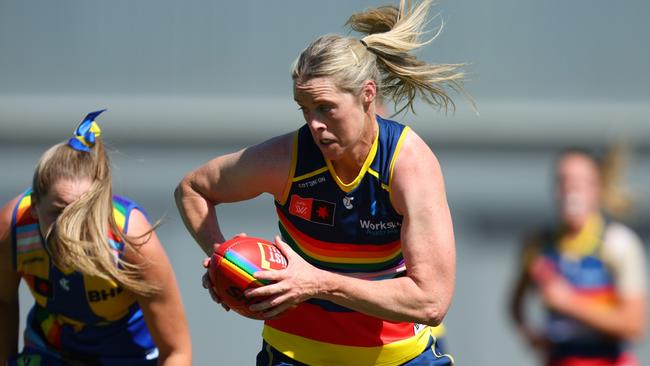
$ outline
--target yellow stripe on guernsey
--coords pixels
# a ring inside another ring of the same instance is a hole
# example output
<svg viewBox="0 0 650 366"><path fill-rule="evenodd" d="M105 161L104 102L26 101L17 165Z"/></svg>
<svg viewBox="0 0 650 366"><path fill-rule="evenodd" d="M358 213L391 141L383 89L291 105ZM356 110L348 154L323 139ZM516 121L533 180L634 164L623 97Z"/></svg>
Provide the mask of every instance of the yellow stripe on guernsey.
<svg viewBox="0 0 650 366"><path fill-rule="evenodd" d="M300 362L315 366L326 365L349 366L396 366L414 358L425 349L431 336L430 328L426 327L412 337L381 346L375 347L366 347L348 346L321 342L286 333L267 326L263 331L263 337L271 343L274 348L291 358Z"/></svg>
<svg viewBox="0 0 650 366"><path fill-rule="evenodd" d="M298 135L298 131L293 132L292 140L291 163L289 175L289 180L288 178L282 195L278 201L283 205L285 204L289 194L291 188L292 180L295 174L297 159Z"/></svg>
<svg viewBox="0 0 650 366"><path fill-rule="evenodd" d="M375 177L377 180L381 180L380 179L379 173L371 168L368 168L368 173ZM382 189L383 189L390 192L390 187L382 182L381 185Z"/></svg>
<svg viewBox="0 0 650 366"><path fill-rule="evenodd" d="M394 174L393 173L396 160L401 150L404 141L406 136L410 130L410 127L406 126L405 127L400 136L390 163L390 171L388 189L390 192L392 185L393 178Z"/></svg>
<svg viewBox="0 0 650 366"><path fill-rule="evenodd" d="M334 180L342 191L349 192L356 188L359 184L365 175L373 161L376 155L378 148L378 141L379 131L377 131L372 144L371 149L362 167L357 176L354 180L349 183L344 183L336 173L331 161L329 159L325 159L327 166Z"/></svg>
<svg viewBox="0 0 650 366"><path fill-rule="evenodd" d="M438 339L442 338L445 334L446 328L445 330L445 325L441 323L440 325L433 327L431 327L431 332L434 337Z"/></svg>

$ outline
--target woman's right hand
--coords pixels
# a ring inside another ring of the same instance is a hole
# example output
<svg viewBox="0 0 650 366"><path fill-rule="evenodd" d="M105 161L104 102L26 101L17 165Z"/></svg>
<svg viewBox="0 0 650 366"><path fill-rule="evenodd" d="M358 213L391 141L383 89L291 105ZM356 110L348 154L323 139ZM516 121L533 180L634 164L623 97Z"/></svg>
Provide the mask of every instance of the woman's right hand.
<svg viewBox="0 0 650 366"><path fill-rule="evenodd" d="M208 257L204 259L202 264L206 271L202 277L202 286L207 289L211 297L215 302L219 304L227 311L231 310L228 305L224 304L213 288L213 285L210 279L209 272L208 268L209 268L212 258ZM240 233L232 237L232 239L239 237L245 237L248 235L245 233ZM216 251L221 244L213 244L213 251Z"/></svg>
<svg viewBox="0 0 650 366"><path fill-rule="evenodd" d="M231 309L226 305L222 301L213 289L213 285L210 279L208 271L209 266L212 258L208 257L203 260L203 266L206 270L202 277L202 286L207 289L213 301L219 304L227 311Z"/></svg>

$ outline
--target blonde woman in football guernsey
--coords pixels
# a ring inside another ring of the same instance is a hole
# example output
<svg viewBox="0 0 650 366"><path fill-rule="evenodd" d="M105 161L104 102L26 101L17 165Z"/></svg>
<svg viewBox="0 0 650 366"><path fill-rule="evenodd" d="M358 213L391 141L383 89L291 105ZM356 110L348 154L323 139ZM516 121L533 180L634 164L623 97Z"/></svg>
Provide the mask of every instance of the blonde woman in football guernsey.
<svg viewBox="0 0 650 366"><path fill-rule="evenodd" d="M130 365L191 365L191 350L189 332L179 292L171 266L163 248L140 206L127 198L113 195L111 171L107 153L100 137L101 131L94 119L102 110L87 115L68 141L55 145L45 152L36 166L31 187L4 206L0 212L0 340L0 365L43 365L52 366L87 365L107 366ZM18 354L18 326L19 322L18 287L23 279L36 301L27 316L23 350Z"/></svg>
<svg viewBox="0 0 650 366"><path fill-rule="evenodd" d="M555 170L558 223L528 237L522 259L522 270L513 290L512 315L521 333L529 343L539 350L546 366L636 366L641 365L629 348L629 343L643 337L645 331L647 304L645 256L641 240L631 229L612 218L612 214L619 213L627 205L615 183L618 158L614 154L601 161L586 151L571 149L561 154L556 163ZM547 313L543 329L534 329L524 314L524 300L528 290L534 290L539 294Z"/></svg>
<svg viewBox="0 0 650 366"><path fill-rule="evenodd" d="M299 130L215 159L189 173L176 188L177 203L187 228L208 256L225 240L217 221L215 204L251 199L265 192L274 196L281 236L274 240L289 261L285 270L257 272L256 278L276 282L245 293L249 298L271 296L250 308L266 314L262 349L257 356L257 365L452 365L453 357L439 352L430 328L441 323L451 303L455 279L455 242L441 169L432 151L411 128L376 115L376 99L379 94L405 108L412 108L417 95L433 106L445 108L453 104L445 89L461 89L460 65L431 65L417 58L410 52L430 42L422 39L431 1L423 1L413 6L403 0L399 7L383 6L352 15L347 25L364 35L361 39L331 34L317 38L298 57L292 69L294 98L306 122Z"/></svg>

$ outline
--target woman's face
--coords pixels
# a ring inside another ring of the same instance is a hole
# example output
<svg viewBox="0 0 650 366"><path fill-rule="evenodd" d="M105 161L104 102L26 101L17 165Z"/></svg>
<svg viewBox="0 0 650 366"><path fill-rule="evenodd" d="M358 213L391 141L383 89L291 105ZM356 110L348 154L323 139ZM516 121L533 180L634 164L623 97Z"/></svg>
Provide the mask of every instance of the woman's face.
<svg viewBox="0 0 650 366"><path fill-rule="evenodd" d="M60 179L52 184L49 189L34 205L35 213L38 218L41 234L45 239L51 227L63 210L70 204L78 199L89 190L92 182L88 179L78 179L73 180L67 179Z"/></svg>
<svg viewBox="0 0 650 366"><path fill-rule="evenodd" d="M574 228L581 228L584 223L590 215L600 211L601 183L598 167L594 161L589 157L583 154L577 153L569 153L560 158L557 164L556 181L557 197L560 216L564 223Z"/></svg>
<svg viewBox="0 0 650 366"><path fill-rule="evenodd" d="M325 157L330 160L337 160L358 143L368 126L366 116L366 110L374 98L374 89L368 91L368 85L365 86L360 96L356 96L338 89L331 78L323 77L317 77L301 83L294 83L294 99L298 103L315 142Z"/></svg>

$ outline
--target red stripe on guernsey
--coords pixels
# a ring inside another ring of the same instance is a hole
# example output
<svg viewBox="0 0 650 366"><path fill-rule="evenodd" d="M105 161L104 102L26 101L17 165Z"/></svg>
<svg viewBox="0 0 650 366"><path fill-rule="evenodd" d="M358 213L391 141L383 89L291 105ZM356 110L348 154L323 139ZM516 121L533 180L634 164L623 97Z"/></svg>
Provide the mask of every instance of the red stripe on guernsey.
<svg viewBox="0 0 650 366"><path fill-rule="evenodd" d="M357 312L329 312L317 305L302 302L297 308L288 311L277 320L267 320L266 325L281 331L313 340L334 344L350 346L369 347L380 346L409 338L415 334L413 324L401 322L397 323L387 321Z"/></svg>
<svg viewBox="0 0 650 366"><path fill-rule="evenodd" d="M286 218L281 210L277 209L278 216L282 224L292 238L295 240L297 244L309 251L323 256L330 257L361 258L384 258L398 255L401 250L401 243L399 240L380 245L360 244L334 243L322 241L316 239L301 232Z"/></svg>
<svg viewBox="0 0 650 366"><path fill-rule="evenodd" d="M39 235L39 231L37 227L36 226L33 230L22 232L18 232L16 235L16 239L18 240L26 238L30 238Z"/></svg>

